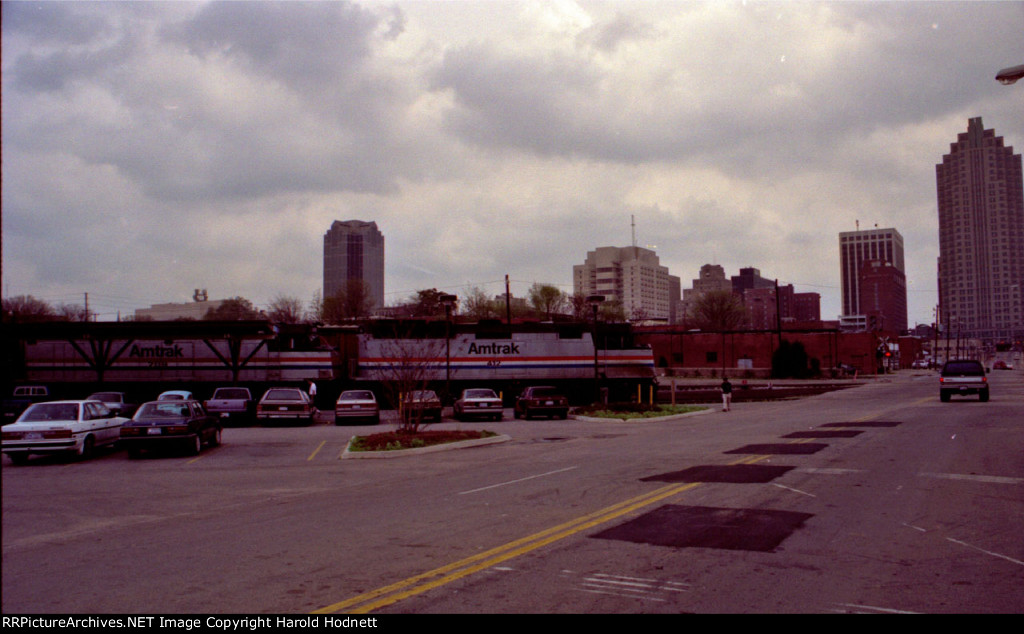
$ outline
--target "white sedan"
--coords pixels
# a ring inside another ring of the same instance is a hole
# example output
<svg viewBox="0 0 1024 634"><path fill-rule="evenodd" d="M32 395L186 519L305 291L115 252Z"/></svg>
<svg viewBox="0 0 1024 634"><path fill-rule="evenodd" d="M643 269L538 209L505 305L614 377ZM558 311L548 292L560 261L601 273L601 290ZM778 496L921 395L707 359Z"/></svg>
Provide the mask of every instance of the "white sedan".
<svg viewBox="0 0 1024 634"><path fill-rule="evenodd" d="M461 421L472 417L489 418L495 421L500 421L503 417L503 404L501 399L493 390L484 388L473 388L464 390L460 398L454 403L453 412L455 418Z"/></svg>
<svg viewBox="0 0 1024 634"><path fill-rule="evenodd" d="M121 427L127 419L117 415L99 401L86 400L39 402L28 407L15 422L2 428L2 452L8 455L12 461L19 464L25 462L31 454L62 453L73 453L84 458L90 457L96 447L114 444L119 440Z"/></svg>

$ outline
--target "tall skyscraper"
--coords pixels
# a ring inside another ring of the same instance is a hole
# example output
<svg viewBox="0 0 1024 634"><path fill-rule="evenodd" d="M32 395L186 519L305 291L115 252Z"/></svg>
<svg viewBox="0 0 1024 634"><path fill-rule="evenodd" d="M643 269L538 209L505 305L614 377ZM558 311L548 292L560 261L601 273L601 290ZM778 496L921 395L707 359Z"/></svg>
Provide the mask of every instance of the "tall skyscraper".
<svg viewBox="0 0 1024 634"><path fill-rule="evenodd" d="M323 267L323 299L333 297L337 292L345 289L349 280L362 280L367 286L375 308L384 307L384 239L375 222L367 222L356 220L335 221L324 236Z"/></svg>
<svg viewBox="0 0 1024 634"><path fill-rule="evenodd" d="M1015 154L992 129L984 130L981 117L969 119L967 133L960 133L941 163L936 165L939 226L939 320L948 328L968 337L980 338L989 342L1024 338L1024 186L1021 154Z"/></svg>
<svg viewBox="0 0 1024 634"><path fill-rule="evenodd" d="M678 277L670 275L667 268L660 265L658 256L652 250L636 247L601 247L588 253L584 264L573 267L575 293L583 295L604 295L607 301L621 301L627 318L632 319L653 319L671 321L674 307L680 302L681 285Z"/></svg>
<svg viewBox="0 0 1024 634"><path fill-rule="evenodd" d="M906 296L904 243L902 235L894 228L875 228L839 233L842 304L842 317L867 316L870 312L876 316L875 322L879 328L897 332L905 329L907 324L907 307ZM867 271L877 273L873 267L865 268L865 263L871 261L887 263L892 267L887 273L897 276L903 276L902 293L902 302L884 302L885 309L876 300L877 295L862 296L862 276Z"/></svg>

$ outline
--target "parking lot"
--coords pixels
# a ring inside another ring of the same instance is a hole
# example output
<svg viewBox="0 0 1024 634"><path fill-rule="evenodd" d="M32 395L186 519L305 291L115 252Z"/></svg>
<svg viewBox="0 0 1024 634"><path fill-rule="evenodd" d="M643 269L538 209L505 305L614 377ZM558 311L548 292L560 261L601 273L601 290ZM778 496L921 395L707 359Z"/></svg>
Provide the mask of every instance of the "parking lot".
<svg viewBox="0 0 1024 634"><path fill-rule="evenodd" d="M467 423L444 420L442 427L488 429L511 437L499 445L370 461L340 459L350 436L392 429L392 425L339 427L329 423L226 428L222 445L195 456L168 454L132 459L122 450L103 451L93 461L35 457L25 467L3 462L3 613L303 613L345 610L351 600L408 581L418 594L394 593L375 612L566 613L908 611L1001 612L1021 605L1021 481L1020 418L1024 388L1012 373L994 377L991 402L964 399L941 404L933 372L798 400L734 404L733 411L649 423L531 420ZM767 543L763 531L736 531L725 543L709 542L693 531L706 522L778 520ZM418 580L427 571L436 571L444 585Z"/></svg>

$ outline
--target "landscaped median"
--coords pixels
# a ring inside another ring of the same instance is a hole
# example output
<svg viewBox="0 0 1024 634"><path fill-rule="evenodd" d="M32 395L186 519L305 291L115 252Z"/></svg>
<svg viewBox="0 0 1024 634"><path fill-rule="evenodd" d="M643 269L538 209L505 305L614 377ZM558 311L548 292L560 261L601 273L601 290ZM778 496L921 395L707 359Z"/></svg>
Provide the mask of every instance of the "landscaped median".
<svg viewBox="0 0 1024 634"><path fill-rule="evenodd" d="M412 432L399 430L352 437L342 455L342 459L360 459L389 458L500 443L512 440L509 436L485 430L429 430ZM615 404L611 405L581 407L574 410L573 419L584 421L605 422L617 420L627 422L652 422L712 412L710 407L695 405L661 405Z"/></svg>
<svg viewBox="0 0 1024 634"><path fill-rule="evenodd" d="M589 421L587 420L600 421L617 420L625 422L652 422L707 413L713 411L710 407L699 405L653 405L631 404L604 405L596 405L578 408L574 412L573 417L578 420Z"/></svg>
<svg viewBox="0 0 1024 634"><path fill-rule="evenodd" d="M509 436L497 434L486 430L430 430L413 433L398 431L383 432L366 436L353 436L342 455L342 459L358 459L391 458L407 455L416 455L424 453L499 443L511 440Z"/></svg>

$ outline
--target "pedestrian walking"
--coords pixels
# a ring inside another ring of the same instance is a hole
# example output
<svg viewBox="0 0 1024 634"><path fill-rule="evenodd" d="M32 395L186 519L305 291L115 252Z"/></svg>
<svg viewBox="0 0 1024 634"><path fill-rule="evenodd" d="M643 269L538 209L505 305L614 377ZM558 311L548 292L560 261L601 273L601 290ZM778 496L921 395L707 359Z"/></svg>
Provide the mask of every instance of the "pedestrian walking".
<svg viewBox="0 0 1024 634"><path fill-rule="evenodd" d="M726 376L724 378L720 387L722 394L723 407L722 412L730 411L731 407L732 391L732 385Z"/></svg>
<svg viewBox="0 0 1024 634"><path fill-rule="evenodd" d="M308 385L308 393L313 404L316 405L317 387L315 382L311 379L307 379Z"/></svg>

